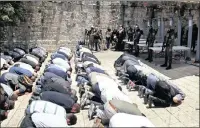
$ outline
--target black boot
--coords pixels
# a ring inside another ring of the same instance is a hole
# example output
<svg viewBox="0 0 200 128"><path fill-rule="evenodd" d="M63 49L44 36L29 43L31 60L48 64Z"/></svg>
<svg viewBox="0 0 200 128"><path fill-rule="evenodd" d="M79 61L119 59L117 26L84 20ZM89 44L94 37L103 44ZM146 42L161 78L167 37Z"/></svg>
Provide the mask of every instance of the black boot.
<svg viewBox="0 0 200 128"><path fill-rule="evenodd" d="M153 60L154 59L149 59L150 64Z"/></svg>
<svg viewBox="0 0 200 128"><path fill-rule="evenodd" d="M167 67L167 64L162 64L164 65L159 65L162 67Z"/></svg>
<svg viewBox="0 0 200 128"><path fill-rule="evenodd" d="M149 60L149 58L144 59L147 60Z"/></svg>
<svg viewBox="0 0 200 128"><path fill-rule="evenodd" d="M170 64L166 69L167 70L171 69L172 68Z"/></svg>

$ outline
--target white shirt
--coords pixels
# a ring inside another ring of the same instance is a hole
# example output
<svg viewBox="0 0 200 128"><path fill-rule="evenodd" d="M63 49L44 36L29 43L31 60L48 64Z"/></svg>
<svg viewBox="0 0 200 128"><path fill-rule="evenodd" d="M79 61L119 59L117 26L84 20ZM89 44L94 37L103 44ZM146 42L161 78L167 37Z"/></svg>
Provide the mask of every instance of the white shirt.
<svg viewBox="0 0 200 128"><path fill-rule="evenodd" d="M67 121L64 117L56 115L44 113L34 113L34 115L33 113L31 117L32 119L32 120L36 127L68 127Z"/></svg>
<svg viewBox="0 0 200 128"><path fill-rule="evenodd" d="M1 65L1 68L3 68L3 65L8 63L6 61L6 60L2 58L1 59L1 63L0 61Z"/></svg>
<svg viewBox="0 0 200 128"><path fill-rule="evenodd" d="M60 116L65 118L66 120L66 113L65 109L61 106L58 105L51 102L40 100L36 100L32 102L31 103L28 109L29 109L29 113L37 112L38 113L46 113Z"/></svg>
<svg viewBox="0 0 200 128"><path fill-rule="evenodd" d="M58 65L59 64L55 64L53 65L64 71L65 72L68 70L62 66Z"/></svg>
<svg viewBox="0 0 200 128"><path fill-rule="evenodd" d="M66 61L60 58L56 58L52 60L53 63L59 65L63 67L67 70L70 68L70 64L69 66L68 61Z"/></svg>
<svg viewBox="0 0 200 128"><path fill-rule="evenodd" d="M92 54L92 51L86 48L83 47L78 51L83 52L87 52Z"/></svg>
<svg viewBox="0 0 200 128"><path fill-rule="evenodd" d="M142 70L142 66L138 65L134 65L134 67L138 70L136 71L141 71Z"/></svg>
<svg viewBox="0 0 200 128"><path fill-rule="evenodd" d="M128 114L122 113L118 113L113 116L112 117L110 120L109 127L155 127L146 117L142 116Z"/></svg>
<svg viewBox="0 0 200 128"><path fill-rule="evenodd" d="M90 61L86 61L83 63L84 67L85 67L90 64L93 64L94 67L99 68L103 70L105 69L101 66L97 64Z"/></svg>
<svg viewBox="0 0 200 128"><path fill-rule="evenodd" d="M14 64L19 64L19 67L22 68L23 68L30 71L32 74L35 74L35 72L31 65L21 62L17 62Z"/></svg>
<svg viewBox="0 0 200 128"><path fill-rule="evenodd" d="M108 77L99 75L97 75L96 78L97 79L100 91L102 91L107 88L118 88L118 84L112 79Z"/></svg>
<svg viewBox="0 0 200 128"><path fill-rule="evenodd" d="M70 50L60 49L58 50L64 53L68 56L72 56L70 55L72 54Z"/></svg>
<svg viewBox="0 0 200 128"><path fill-rule="evenodd" d="M63 50L70 51L71 53L71 49L69 48L64 47L60 47L60 49L65 49Z"/></svg>
<svg viewBox="0 0 200 128"><path fill-rule="evenodd" d="M30 56L26 56L27 59L34 62L34 63L38 64L40 62L36 61L38 60Z"/></svg>
<svg viewBox="0 0 200 128"><path fill-rule="evenodd" d="M11 97L13 95L13 91L11 87L8 85L6 85L2 83L0 84L1 86L9 97Z"/></svg>
<svg viewBox="0 0 200 128"><path fill-rule="evenodd" d="M101 98L104 103L106 103L108 101L115 99L125 101L131 103L133 103L128 96L121 91L117 88L105 88L101 93Z"/></svg>

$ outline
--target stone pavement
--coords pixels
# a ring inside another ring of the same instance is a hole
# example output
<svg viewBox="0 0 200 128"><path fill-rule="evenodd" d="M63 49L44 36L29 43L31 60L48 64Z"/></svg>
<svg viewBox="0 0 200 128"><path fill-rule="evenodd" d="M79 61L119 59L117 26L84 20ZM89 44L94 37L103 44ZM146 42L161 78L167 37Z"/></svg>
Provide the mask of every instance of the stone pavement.
<svg viewBox="0 0 200 128"><path fill-rule="evenodd" d="M131 91L133 92L130 92L126 91L127 95L137 104L139 108L152 122L155 126L160 127L199 127L199 110L195 110L200 108L199 107L199 77L195 76L186 76L178 79L173 79L172 81L176 84L185 92L186 96L184 103L179 106L175 107L163 108L154 108L148 109L143 103L143 99L141 99L137 96L137 92ZM8 119L2 122L1 126L4 127L14 127L19 126L19 125L21 121L24 116L24 111L28 103L29 97L30 99L31 94L27 94L29 95L21 96L19 99L16 103L15 109L10 112L9 115ZM103 52L94 53L99 59L101 61L102 65L115 80L120 83L115 75L115 71L113 66L114 62L122 53L122 52L103 51ZM76 125L72 126L73 127L91 127L93 123L93 120L89 121L89 120L87 116L87 110L86 108L77 114L78 120ZM157 71L150 67L146 65L147 67L151 68L154 73L158 75L161 75L167 79L171 79L170 78L169 76L165 76L158 71L160 70ZM76 86L75 78L76 74L72 74L73 84L72 83L72 88L78 89ZM41 71L41 73L43 69L45 64L43 64ZM126 90L124 85L122 89ZM72 61L72 67L74 64L72 59Z"/></svg>

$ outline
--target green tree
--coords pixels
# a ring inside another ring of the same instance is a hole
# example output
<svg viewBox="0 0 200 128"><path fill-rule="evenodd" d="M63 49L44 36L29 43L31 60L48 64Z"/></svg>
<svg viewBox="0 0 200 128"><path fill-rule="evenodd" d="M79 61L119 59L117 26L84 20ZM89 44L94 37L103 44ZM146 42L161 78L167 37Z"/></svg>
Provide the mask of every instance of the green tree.
<svg viewBox="0 0 200 128"><path fill-rule="evenodd" d="M1 1L0 4L0 39L4 39L4 38L6 34L6 27L9 26L17 26L20 22L21 21L25 21L25 11L23 2L17 1Z"/></svg>

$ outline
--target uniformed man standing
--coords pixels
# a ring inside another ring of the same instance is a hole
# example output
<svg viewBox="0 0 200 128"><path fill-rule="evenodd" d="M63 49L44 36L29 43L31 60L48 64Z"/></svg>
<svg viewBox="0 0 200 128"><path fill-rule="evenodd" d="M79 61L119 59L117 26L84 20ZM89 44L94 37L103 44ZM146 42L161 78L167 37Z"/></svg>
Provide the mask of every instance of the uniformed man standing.
<svg viewBox="0 0 200 128"><path fill-rule="evenodd" d="M162 66L161 64L161 67L166 67L166 70L168 70L172 68L171 66L172 62L172 49L175 41L174 32L175 32L174 29L171 28L167 31L167 35L165 37L165 41L164 39L163 45L165 48L165 62Z"/></svg>
<svg viewBox="0 0 200 128"><path fill-rule="evenodd" d="M99 39L100 41L100 36L98 28L96 28L95 27L94 31L93 35L94 33L94 38L93 42L95 46L95 51L98 51L98 46L100 50L100 43Z"/></svg>
<svg viewBox="0 0 200 128"><path fill-rule="evenodd" d="M150 48L149 50L149 47L153 47L154 41L155 41L155 37L157 32L158 31L154 30L152 26L150 26L148 35L146 44L148 45L148 58L144 59L146 60L150 60L148 61L151 62L153 61L153 52Z"/></svg>
<svg viewBox="0 0 200 128"><path fill-rule="evenodd" d="M123 40L126 36L126 35L125 31L122 25L120 25L118 32L118 37L117 50L122 51L124 48Z"/></svg>
<svg viewBox="0 0 200 128"><path fill-rule="evenodd" d="M128 37L128 41L132 41L131 42L133 41L133 36L134 32L131 26L130 26L127 32ZM133 50L133 45L129 44L129 46L128 46L131 53Z"/></svg>
<svg viewBox="0 0 200 128"><path fill-rule="evenodd" d="M136 25L136 30L134 36L134 41L135 55L136 57L139 56L139 46L136 45L140 42L139 41L142 34L143 34L138 25Z"/></svg>
<svg viewBox="0 0 200 128"><path fill-rule="evenodd" d="M89 31L88 30L89 40L89 46L90 50L93 50L94 46L94 28L93 25Z"/></svg>

